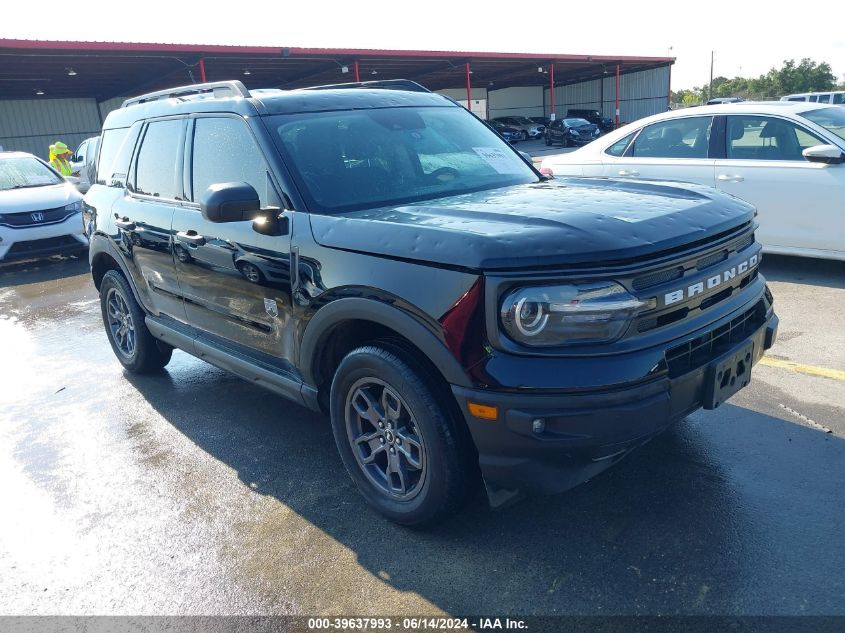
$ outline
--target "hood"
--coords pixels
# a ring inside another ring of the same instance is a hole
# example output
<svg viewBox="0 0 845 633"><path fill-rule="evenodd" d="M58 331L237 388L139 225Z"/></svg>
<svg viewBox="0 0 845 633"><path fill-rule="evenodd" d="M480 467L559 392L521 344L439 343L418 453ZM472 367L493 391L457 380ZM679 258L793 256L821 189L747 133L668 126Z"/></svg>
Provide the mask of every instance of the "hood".
<svg viewBox="0 0 845 633"><path fill-rule="evenodd" d="M324 246L410 260L471 269L509 269L559 266L633 259L707 238L754 219L754 208L743 201L708 187L665 182L590 178L569 178L485 191L412 204L329 215L310 215L315 240Z"/></svg>
<svg viewBox="0 0 845 633"><path fill-rule="evenodd" d="M73 185L67 182L45 186L33 187L0 191L0 213L10 213L36 211L57 208L79 201L83 197Z"/></svg>

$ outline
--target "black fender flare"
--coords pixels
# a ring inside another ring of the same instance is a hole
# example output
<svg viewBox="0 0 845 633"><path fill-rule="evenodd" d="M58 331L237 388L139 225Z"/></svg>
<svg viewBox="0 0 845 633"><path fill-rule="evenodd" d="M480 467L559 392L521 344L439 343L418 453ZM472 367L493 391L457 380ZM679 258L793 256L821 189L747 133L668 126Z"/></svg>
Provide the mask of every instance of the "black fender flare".
<svg viewBox="0 0 845 633"><path fill-rule="evenodd" d="M415 317L400 308L375 300L356 297L348 297L334 300L320 308L309 321L301 341L299 355L299 367L305 383L317 386L315 361L322 346L335 327L347 321L356 320L367 321L387 327L406 339L423 352L448 383L471 388L472 383L463 368L441 339Z"/></svg>
<svg viewBox="0 0 845 633"><path fill-rule="evenodd" d="M90 237L89 250L89 265L91 269L92 279L94 278L94 264L99 255L106 255L116 262L121 272L126 279L133 293L135 299L142 308L147 312L147 309L135 285L135 281L127 269L122 256L108 237L101 233L95 233Z"/></svg>

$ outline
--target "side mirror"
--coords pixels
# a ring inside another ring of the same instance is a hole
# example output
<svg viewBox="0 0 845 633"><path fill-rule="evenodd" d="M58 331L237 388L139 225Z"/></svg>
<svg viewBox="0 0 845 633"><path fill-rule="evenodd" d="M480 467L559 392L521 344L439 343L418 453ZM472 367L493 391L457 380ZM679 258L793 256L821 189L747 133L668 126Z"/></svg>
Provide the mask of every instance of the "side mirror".
<svg viewBox="0 0 845 633"><path fill-rule="evenodd" d="M290 230L290 219L286 216L280 214L280 209L267 209L265 213L258 214L254 219L252 225L253 230L261 235L272 236L279 236L288 235Z"/></svg>
<svg viewBox="0 0 845 633"><path fill-rule="evenodd" d="M837 146L827 144L809 147L801 153L808 161L812 162L828 164L840 164L845 162L845 154Z"/></svg>
<svg viewBox="0 0 845 633"><path fill-rule="evenodd" d="M260 202L258 194L252 186L244 182L213 183L203 194L200 201L200 207L203 217L212 222L221 223L253 220L260 208Z"/></svg>

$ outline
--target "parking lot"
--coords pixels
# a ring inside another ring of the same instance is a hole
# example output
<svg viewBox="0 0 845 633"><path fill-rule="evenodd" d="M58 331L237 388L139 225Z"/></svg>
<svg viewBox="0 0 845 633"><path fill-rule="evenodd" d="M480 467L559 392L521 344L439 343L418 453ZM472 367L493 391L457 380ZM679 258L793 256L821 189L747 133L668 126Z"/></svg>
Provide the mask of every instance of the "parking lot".
<svg viewBox="0 0 845 633"><path fill-rule="evenodd" d="M395 526L369 510L343 470L327 420L178 351L164 374L141 377L126 375L108 346L86 260L72 258L0 266L0 481L0 604L4 614L631 614L845 614L845 553L841 541L845 471L845 263L768 256L763 263L781 321L779 342L755 369L752 384L715 412L698 412L589 483L558 497L528 500L500 512L490 512L480 494L468 510L435 529L417 532Z"/></svg>

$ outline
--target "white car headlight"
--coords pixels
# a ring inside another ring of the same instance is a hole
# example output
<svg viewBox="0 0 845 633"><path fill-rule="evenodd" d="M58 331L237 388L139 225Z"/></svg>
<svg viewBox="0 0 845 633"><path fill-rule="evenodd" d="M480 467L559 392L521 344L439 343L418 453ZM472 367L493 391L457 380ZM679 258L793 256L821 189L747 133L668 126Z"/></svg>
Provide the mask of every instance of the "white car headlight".
<svg viewBox="0 0 845 633"><path fill-rule="evenodd" d="M612 341L622 335L635 314L644 307L650 309L654 306L631 295L620 285L614 281L588 284L526 287L513 290L503 300L500 311L500 320L505 333L515 342L532 347L565 345L575 343L594 343Z"/></svg>
<svg viewBox="0 0 845 633"><path fill-rule="evenodd" d="M64 208L65 211L81 211L82 209L82 201L80 200L73 203L67 204Z"/></svg>

